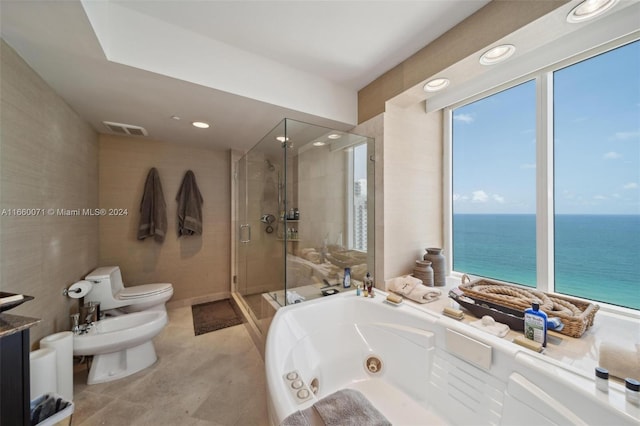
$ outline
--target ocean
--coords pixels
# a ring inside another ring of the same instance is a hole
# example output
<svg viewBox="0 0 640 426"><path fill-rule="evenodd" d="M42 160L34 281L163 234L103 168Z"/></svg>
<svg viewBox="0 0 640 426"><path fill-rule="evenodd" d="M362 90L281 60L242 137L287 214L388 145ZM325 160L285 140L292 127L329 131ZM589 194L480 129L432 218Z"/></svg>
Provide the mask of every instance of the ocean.
<svg viewBox="0 0 640 426"><path fill-rule="evenodd" d="M640 215L555 215L555 292L640 310ZM453 269L456 271L536 287L536 276L535 215L455 214L453 218Z"/></svg>

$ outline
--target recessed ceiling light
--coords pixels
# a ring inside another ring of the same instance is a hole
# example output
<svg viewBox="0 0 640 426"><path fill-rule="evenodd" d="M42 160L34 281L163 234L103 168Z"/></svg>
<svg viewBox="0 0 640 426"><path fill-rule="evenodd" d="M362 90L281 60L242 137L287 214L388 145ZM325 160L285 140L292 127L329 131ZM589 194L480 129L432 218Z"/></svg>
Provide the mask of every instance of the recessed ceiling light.
<svg viewBox="0 0 640 426"><path fill-rule="evenodd" d="M211 126L207 123L205 122L195 121L191 124L195 127L205 129L210 127Z"/></svg>
<svg viewBox="0 0 640 426"><path fill-rule="evenodd" d="M483 53L480 59L480 63L484 65L492 65L503 61L512 56L516 49L514 45L508 44L504 44L492 48Z"/></svg>
<svg viewBox="0 0 640 426"><path fill-rule="evenodd" d="M284 136L277 136L276 139L277 140L280 142L284 142L289 141L289 138Z"/></svg>
<svg viewBox="0 0 640 426"><path fill-rule="evenodd" d="M437 78L427 82L423 87L424 91L433 92L441 90L445 88L450 84L450 80L446 78Z"/></svg>
<svg viewBox="0 0 640 426"><path fill-rule="evenodd" d="M181 117L174 115L170 117L172 118L170 119L176 120L180 120L181 118Z"/></svg>
<svg viewBox="0 0 640 426"><path fill-rule="evenodd" d="M324 146L326 143L322 141L316 141L312 143L314 147L315 146L320 147L320 146Z"/></svg>
<svg viewBox="0 0 640 426"><path fill-rule="evenodd" d="M566 19L568 23L580 23L591 19L603 13L615 5L618 0L585 0L570 11Z"/></svg>
<svg viewBox="0 0 640 426"><path fill-rule="evenodd" d="M334 133L330 134L326 137L333 140L341 138L341 135L339 134Z"/></svg>

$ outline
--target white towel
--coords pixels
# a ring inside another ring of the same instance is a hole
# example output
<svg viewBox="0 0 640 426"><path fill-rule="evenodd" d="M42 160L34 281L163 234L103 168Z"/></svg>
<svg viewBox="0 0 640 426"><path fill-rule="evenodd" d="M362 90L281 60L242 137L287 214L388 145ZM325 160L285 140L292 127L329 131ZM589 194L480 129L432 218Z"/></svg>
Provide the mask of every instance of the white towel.
<svg viewBox="0 0 640 426"><path fill-rule="evenodd" d="M414 277L410 275L405 275L407 276L403 276L387 280L386 283L387 289L396 293L406 296L410 293L419 285L423 284L421 280Z"/></svg>
<svg viewBox="0 0 640 426"><path fill-rule="evenodd" d="M287 299L287 303L290 304L299 303L305 301L305 298L297 293L296 291L287 291L286 294Z"/></svg>
<svg viewBox="0 0 640 426"><path fill-rule="evenodd" d="M486 315L479 320L469 323L474 327L499 337L503 337L507 334L510 329L508 325L502 323L496 322L494 318L490 316Z"/></svg>
<svg viewBox="0 0 640 426"><path fill-rule="evenodd" d="M630 377L633 378L640 378L640 344L635 344L635 349L630 347L626 348L611 342L604 341L600 344L599 351L599 366L608 370L610 375L623 379Z"/></svg>

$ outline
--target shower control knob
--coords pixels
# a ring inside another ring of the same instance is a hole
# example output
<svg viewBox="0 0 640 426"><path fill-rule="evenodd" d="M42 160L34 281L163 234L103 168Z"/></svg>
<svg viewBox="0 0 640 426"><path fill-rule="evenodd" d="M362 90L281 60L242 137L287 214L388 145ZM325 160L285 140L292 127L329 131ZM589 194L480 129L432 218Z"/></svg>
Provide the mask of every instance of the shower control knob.
<svg viewBox="0 0 640 426"><path fill-rule="evenodd" d="M298 378L298 374L295 372L291 372L287 374L286 377L289 380L294 380Z"/></svg>
<svg viewBox="0 0 640 426"><path fill-rule="evenodd" d="M309 391L306 389L302 389L297 392L297 394L298 398L303 399L305 399L309 397Z"/></svg>
<svg viewBox="0 0 640 426"><path fill-rule="evenodd" d="M303 387L303 382L300 380L296 380L292 382L291 386L295 389L299 389Z"/></svg>

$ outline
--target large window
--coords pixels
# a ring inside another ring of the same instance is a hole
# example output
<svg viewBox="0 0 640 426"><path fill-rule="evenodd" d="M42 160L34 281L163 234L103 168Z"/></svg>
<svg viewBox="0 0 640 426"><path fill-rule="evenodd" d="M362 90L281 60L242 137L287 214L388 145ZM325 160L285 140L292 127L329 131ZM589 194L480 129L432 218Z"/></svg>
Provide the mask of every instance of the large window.
<svg viewBox="0 0 640 426"><path fill-rule="evenodd" d="M640 310L640 140L640 40L626 45L561 69L545 70L526 82L459 107L452 110L452 257L454 270L511 282Z"/></svg>
<svg viewBox="0 0 640 426"><path fill-rule="evenodd" d="M358 250L367 251L367 143L353 146L350 167L352 171L350 182L350 192L352 193L353 203L351 203L351 215L350 226L351 248Z"/></svg>
<svg viewBox="0 0 640 426"><path fill-rule="evenodd" d="M536 201L535 172L536 150L536 102L535 81L530 81L456 109L453 114L453 227L453 269L459 271L532 286L536 285L536 236L535 221Z"/></svg>

